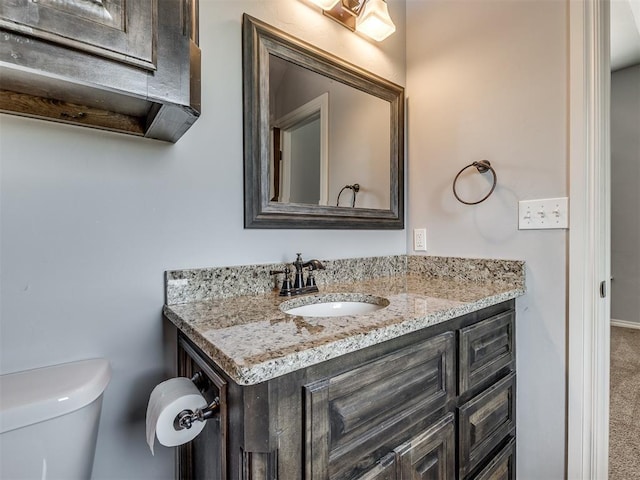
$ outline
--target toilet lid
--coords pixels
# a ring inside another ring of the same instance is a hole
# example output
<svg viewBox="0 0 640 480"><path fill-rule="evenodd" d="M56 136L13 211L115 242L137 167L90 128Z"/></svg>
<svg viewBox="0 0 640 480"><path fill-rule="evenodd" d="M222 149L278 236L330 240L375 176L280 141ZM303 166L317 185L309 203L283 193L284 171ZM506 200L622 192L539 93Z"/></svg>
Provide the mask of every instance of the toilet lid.
<svg viewBox="0 0 640 480"><path fill-rule="evenodd" d="M108 361L104 359L91 359L8 374L0 376L0 433L2 433L60 416L79 409L91 403L103 393L111 377L111 369Z"/></svg>

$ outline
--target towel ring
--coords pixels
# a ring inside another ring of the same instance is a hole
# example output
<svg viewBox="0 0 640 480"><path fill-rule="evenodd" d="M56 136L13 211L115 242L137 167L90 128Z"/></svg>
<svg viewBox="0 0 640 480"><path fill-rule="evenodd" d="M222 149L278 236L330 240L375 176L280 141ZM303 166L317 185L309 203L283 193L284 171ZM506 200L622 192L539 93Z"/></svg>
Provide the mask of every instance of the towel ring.
<svg viewBox="0 0 640 480"><path fill-rule="evenodd" d="M460 170L456 176L453 183L453 193L456 199L462 203L468 205L475 205L480 203L484 201L492 194L495 189L497 182L497 176L495 171L488 160L480 160L468 165ZM456 183L460 175L467 169L472 166L476 168L479 173L486 173L487 171L491 171L493 178L493 183L491 188L487 195L481 199L477 201L473 202L468 202L461 199L458 195L456 191Z"/></svg>

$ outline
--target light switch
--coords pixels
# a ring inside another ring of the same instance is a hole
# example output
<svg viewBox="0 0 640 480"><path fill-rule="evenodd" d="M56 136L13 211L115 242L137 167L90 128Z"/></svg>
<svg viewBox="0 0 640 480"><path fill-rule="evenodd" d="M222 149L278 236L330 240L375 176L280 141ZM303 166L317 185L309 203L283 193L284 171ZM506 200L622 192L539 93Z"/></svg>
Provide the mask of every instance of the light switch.
<svg viewBox="0 0 640 480"><path fill-rule="evenodd" d="M519 201L519 230L530 229L564 229L568 228L568 197L533 200Z"/></svg>

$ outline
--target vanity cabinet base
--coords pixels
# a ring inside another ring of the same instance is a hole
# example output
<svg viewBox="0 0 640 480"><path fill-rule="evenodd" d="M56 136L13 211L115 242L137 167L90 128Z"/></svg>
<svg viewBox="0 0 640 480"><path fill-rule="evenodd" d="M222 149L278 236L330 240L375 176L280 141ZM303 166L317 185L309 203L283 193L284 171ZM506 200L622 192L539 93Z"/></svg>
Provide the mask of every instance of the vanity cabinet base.
<svg viewBox="0 0 640 480"><path fill-rule="evenodd" d="M203 431L205 436L178 449L178 476L183 479L302 480L401 480L418 478L495 480L515 478L515 301L511 300L479 311L255 385L242 386L233 381L180 332L178 343L178 371L188 377L200 369L210 380L210 395L219 396L222 404L219 417Z"/></svg>

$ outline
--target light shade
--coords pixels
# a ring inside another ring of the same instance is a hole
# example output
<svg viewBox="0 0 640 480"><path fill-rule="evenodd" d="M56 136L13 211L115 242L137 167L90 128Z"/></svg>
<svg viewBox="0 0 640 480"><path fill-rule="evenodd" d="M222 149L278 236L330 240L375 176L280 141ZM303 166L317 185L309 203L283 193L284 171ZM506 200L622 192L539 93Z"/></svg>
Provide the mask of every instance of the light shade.
<svg viewBox="0 0 640 480"><path fill-rule="evenodd" d="M382 41L390 35L395 32L396 28L389 14L387 5L384 0L368 0L365 4L362 12L358 17L356 21L356 31L368 36L377 41Z"/></svg>
<svg viewBox="0 0 640 480"><path fill-rule="evenodd" d="M309 0L313 3L319 7L324 10L330 10L336 6L340 1L341 0Z"/></svg>

